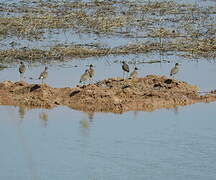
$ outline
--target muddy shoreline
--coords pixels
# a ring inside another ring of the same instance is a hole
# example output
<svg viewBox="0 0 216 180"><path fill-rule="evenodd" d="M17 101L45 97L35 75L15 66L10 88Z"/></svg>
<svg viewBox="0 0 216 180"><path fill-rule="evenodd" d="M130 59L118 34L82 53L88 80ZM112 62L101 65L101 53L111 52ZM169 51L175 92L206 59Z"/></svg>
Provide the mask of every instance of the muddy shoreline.
<svg viewBox="0 0 216 180"><path fill-rule="evenodd" d="M129 111L153 111L162 108L174 108L177 106L183 106L201 102L206 103L216 101L216 90L204 95L200 95L197 87L178 80L168 78L164 76L149 75L145 77L134 79L111 78L92 84L86 85L82 85L72 88L67 87L63 88L55 88L51 87L46 84L32 84L22 81L17 82L5 81L0 84L0 105L25 106L31 108L53 108L60 105L69 107L77 110L91 112L106 112L121 113Z"/></svg>

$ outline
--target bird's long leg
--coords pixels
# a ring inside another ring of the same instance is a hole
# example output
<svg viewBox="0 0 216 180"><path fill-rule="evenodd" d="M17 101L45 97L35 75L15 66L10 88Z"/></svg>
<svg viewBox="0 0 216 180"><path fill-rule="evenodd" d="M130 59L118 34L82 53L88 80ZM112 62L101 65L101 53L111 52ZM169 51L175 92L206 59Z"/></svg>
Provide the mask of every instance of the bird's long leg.
<svg viewBox="0 0 216 180"><path fill-rule="evenodd" d="M123 69L123 80L124 78L125 73Z"/></svg>

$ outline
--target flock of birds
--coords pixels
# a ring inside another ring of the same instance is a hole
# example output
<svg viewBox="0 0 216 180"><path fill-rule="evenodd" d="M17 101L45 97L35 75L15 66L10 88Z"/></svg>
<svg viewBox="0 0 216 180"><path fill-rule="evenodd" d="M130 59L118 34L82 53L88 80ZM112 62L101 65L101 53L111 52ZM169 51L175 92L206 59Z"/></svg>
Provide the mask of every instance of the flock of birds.
<svg viewBox="0 0 216 180"><path fill-rule="evenodd" d="M43 84L43 80L47 78L48 76L48 67L45 67L44 71L41 73L38 79L41 80L42 80L42 84ZM26 70L26 68L23 62L20 62L19 71L20 75L20 79L21 81L22 77Z"/></svg>
<svg viewBox="0 0 216 180"><path fill-rule="evenodd" d="M84 74L81 75L79 83L85 83L87 81L93 80L92 79L95 74L95 71L92 64L90 64L88 69L85 70ZM48 76L48 67L45 67L44 71L41 73L38 79L41 80L43 85L43 80L47 78ZM123 78L124 80L125 72L128 73L130 72L129 65L124 61L122 61ZM20 75L20 79L21 81L22 77L26 70L26 68L23 62L20 62L19 71ZM178 73L179 69L179 65L177 62L173 68L172 68L170 72L170 76L172 76ZM137 73L138 69L136 66L133 71L130 73L129 78L129 79L133 79L137 78L138 72Z"/></svg>
<svg viewBox="0 0 216 180"><path fill-rule="evenodd" d="M177 62L173 68L172 68L170 72L170 76L172 76L178 73L179 69L179 65ZM124 77L124 72L125 72L129 73L130 72L129 67L129 65L124 61L122 62L123 66L122 64L123 74L123 79ZM129 76L129 79L137 78L138 71L137 73L138 68L136 67L135 66L134 71L131 72Z"/></svg>

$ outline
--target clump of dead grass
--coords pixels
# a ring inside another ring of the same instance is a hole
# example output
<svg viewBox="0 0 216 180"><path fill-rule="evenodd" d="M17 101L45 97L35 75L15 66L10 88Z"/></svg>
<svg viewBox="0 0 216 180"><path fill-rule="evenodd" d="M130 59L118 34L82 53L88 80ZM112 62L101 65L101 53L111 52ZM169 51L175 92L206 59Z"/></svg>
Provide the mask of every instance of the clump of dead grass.
<svg viewBox="0 0 216 180"><path fill-rule="evenodd" d="M162 48L160 43L149 43L131 44L115 48L88 47L80 45L63 46L58 45L53 47L48 50L34 49L14 49L4 50L0 51L0 57L1 61L5 61L9 62L15 59L19 59L31 61L41 61L45 59L48 60L54 59L63 61L65 57L76 58L84 58L94 56L101 56L112 55L127 54L146 53L160 51L166 52L171 51L189 53L193 55L216 57L216 40L215 38L199 40L195 42L185 38L186 39L182 39L173 41L164 42L163 46Z"/></svg>

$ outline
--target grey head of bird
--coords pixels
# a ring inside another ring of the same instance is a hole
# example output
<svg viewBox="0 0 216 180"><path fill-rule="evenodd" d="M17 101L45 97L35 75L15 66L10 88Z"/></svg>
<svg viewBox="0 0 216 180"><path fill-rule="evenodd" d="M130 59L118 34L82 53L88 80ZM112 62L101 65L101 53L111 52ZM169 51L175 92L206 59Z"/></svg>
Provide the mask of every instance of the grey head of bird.
<svg viewBox="0 0 216 180"><path fill-rule="evenodd" d="M93 66L91 63L89 67L92 68Z"/></svg>
<svg viewBox="0 0 216 180"><path fill-rule="evenodd" d="M95 73L95 71L93 68L93 65L91 64L88 70L88 72L91 79L94 75Z"/></svg>
<svg viewBox="0 0 216 180"><path fill-rule="evenodd" d="M175 65L176 67L179 66L179 63L176 63Z"/></svg>
<svg viewBox="0 0 216 180"><path fill-rule="evenodd" d="M24 73L26 69L24 64L21 60L20 62L19 69L20 74Z"/></svg>
<svg viewBox="0 0 216 180"><path fill-rule="evenodd" d="M136 66L134 69L135 70L139 70Z"/></svg>

